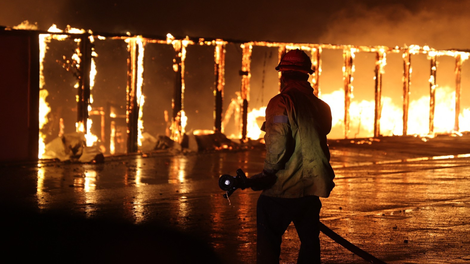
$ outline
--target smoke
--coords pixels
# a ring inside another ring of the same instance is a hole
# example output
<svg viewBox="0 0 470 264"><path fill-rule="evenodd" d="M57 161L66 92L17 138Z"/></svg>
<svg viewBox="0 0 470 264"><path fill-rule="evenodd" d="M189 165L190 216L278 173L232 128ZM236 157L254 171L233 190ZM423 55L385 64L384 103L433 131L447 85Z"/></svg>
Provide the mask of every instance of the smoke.
<svg viewBox="0 0 470 264"><path fill-rule="evenodd" d="M355 45L399 47L409 46L414 44L422 46L426 45L436 49L456 49L469 50L469 39L466 28L470 21L470 1L452 1L420 0L407 3L398 1L363 1L362 4L348 5L330 15L325 31L315 43L325 43ZM419 133L411 128L413 124L425 134L428 128L430 103L430 62L426 55L413 55L410 94L410 118L408 124L409 133ZM436 118L435 123L443 120L448 121L452 124L435 129L435 131L450 131L453 127L452 93L455 89L455 58L451 56L439 56L438 61L437 88L437 103L450 111L436 110L436 117L440 114L447 113L447 118L442 119ZM383 81L382 94L384 102L383 115L395 112L386 107L395 106L401 113L403 87L402 89L403 63L400 54L387 54L387 62ZM355 64L356 70L354 77L354 97L352 104L361 102L361 100L373 100L374 91L373 80L374 55L364 52L356 54ZM462 98L467 98L469 84L468 75L468 61L463 65L462 84ZM332 85L332 77L328 78L328 71L321 78L320 85L326 89ZM402 121L400 112L396 120L383 122L382 130L385 124L389 125L400 126ZM322 56L324 68L332 63L330 53L324 52ZM338 69L343 63L341 56L337 56L335 65ZM470 102L466 100L461 100L461 109L468 108ZM358 125L351 119L351 131L357 130ZM361 136L371 136L362 132ZM333 104L332 109L339 106ZM342 117L342 111L338 116ZM414 118L413 114L419 115Z"/></svg>
<svg viewBox="0 0 470 264"><path fill-rule="evenodd" d="M19 0L15 1L12 0L8 1L0 1L0 25L10 27L18 25L24 21L28 21L32 24L38 23L40 31L49 28L52 24L57 23L57 19L65 9L66 1L44 0L37 0L33 1L29 0Z"/></svg>
<svg viewBox="0 0 470 264"><path fill-rule="evenodd" d="M423 0L409 1L393 0L329 1L298 1L293 4L287 4L283 1L256 1L240 0L235 2L214 0L198 1L133 1L107 0L93 1L85 0L79 1L65 0L61 1L49 0L0 1L0 25L15 26L26 20L38 24L40 30L45 30L55 23L60 29L68 25L77 28L91 29L96 32L144 34L162 36L169 32L177 36L184 36L249 40L263 40L293 42L399 46L415 44L426 45L439 49L456 48L466 48L468 42L466 27L470 21L470 0L455 1Z"/></svg>
<svg viewBox="0 0 470 264"><path fill-rule="evenodd" d="M469 39L466 26L470 21L470 1L454 1L420 0L410 6L394 3L371 6L364 4L360 4L343 9L332 15L326 33L321 36L319 41L326 43L364 45L371 45L400 46L416 44L421 45L428 45L436 49L467 48Z"/></svg>

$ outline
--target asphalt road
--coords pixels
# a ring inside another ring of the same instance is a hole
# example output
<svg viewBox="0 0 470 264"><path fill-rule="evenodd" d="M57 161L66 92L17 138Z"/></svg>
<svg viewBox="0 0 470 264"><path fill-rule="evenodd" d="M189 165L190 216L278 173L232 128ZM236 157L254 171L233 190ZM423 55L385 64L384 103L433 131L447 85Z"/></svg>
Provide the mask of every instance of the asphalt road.
<svg viewBox="0 0 470 264"><path fill-rule="evenodd" d="M218 177L222 174L234 174L239 167L249 175L260 172L263 165L264 152L261 148L241 151L175 154L163 152L107 158L104 164L86 164L47 162L36 164L1 164L0 169L0 201L3 211L0 221L3 227L1 236L6 243L0 251L5 259L21 262L33 256L36 261L79 263L127 263L131 262L180 263L254 263L256 247L256 220L255 207L259 193L251 190L237 190L227 202L218 186ZM469 173L470 161L468 137L446 137L430 139L425 142L420 138L407 137L376 140L335 141L330 143L332 163L336 173L336 186L329 198L322 200L321 221L344 238L386 263L470 263L470 177ZM322 234L322 259L324 263L368 263ZM295 263L299 244L295 228L291 225L284 236L280 263Z"/></svg>

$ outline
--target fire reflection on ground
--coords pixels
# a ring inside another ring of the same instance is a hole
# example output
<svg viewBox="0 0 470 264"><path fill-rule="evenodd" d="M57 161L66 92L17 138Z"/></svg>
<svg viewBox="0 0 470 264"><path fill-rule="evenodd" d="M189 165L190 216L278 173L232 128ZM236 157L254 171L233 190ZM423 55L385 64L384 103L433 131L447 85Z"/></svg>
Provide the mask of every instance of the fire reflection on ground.
<svg viewBox="0 0 470 264"><path fill-rule="evenodd" d="M237 168L242 168L250 175L259 172L263 165L263 151L254 150L250 151L211 153L181 156L152 156L148 158L132 157L108 159L104 164L45 164L33 170L18 168L18 172L2 173L23 175L21 179L3 176L0 180L2 188L17 181L15 192L25 193L25 196L10 195L18 201L28 205L34 200L34 206L44 213L54 211L66 215L75 215L82 218L109 219L142 225L148 224L176 228L206 241L228 263L251 263L255 257L256 239L256 203L259 193L249 190L238 190L231 196L232 206L224 199L217 183L219 175L223 173L234 174ZM321 217L323 223L353 243L389 263L399 263L405 261L446 262L449 256L464 259L468 250L468 215L470 209L468 196L469 188L467 171L470 164L468 155L436 155L437 158L425 157L418 153L439 151L431 146L421 150L411 143L396 149L366 149L375 144L342 148L338 145L332 144L332 162L336 169L336 186L330 198L322 199L323 207ZM360 259L321 234L324 263L337 263L338 258L347 263L361 263ZM295 262L299 241L292 225L286 232L282 249L282 262ZM34 192L22 191L29 184L26 178L34 178ZM3 197L13 190L2 190Z"/></svg>

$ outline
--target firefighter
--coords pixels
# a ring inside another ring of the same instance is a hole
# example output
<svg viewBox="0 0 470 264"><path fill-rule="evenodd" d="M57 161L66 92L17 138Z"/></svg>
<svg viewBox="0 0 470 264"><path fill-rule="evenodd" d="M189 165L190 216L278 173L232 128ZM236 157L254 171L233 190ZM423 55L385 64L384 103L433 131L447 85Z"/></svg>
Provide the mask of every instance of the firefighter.
<svg viewBox="0 0 470 264"><path fill-rule="evenodd" d="M266 154L263 172L250 178L256 182L265 182L263 186L252 186L253 190L263 190L257 202L257 263L279 263L280 251L283 234L292 221L295 225L301 244L298 257L298 263L320 263L319 216L321 205L320 197L328 197L335 185L333 181L335 174L329 162L330 155L327 143L327 135L330 131L332 120L330 106L315 96L313 89L308 81L309 75L313 73L311 61L308 55L301 50L291 50L283 56L276 70L281 71L281 91L269 101L266 111L266 120L263 126L265 132Z"/></svg>

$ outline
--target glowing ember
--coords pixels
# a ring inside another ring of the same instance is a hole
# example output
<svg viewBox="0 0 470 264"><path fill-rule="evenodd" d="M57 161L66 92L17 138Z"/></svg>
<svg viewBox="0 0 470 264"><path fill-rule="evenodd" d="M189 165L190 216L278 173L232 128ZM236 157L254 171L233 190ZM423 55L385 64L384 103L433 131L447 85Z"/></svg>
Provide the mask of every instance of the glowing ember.
<svg viewBox="0 0 470 264"><path fill-rule="evenodd" d="M193 135L209 135L214 134L214 131L212 130L194 130L193 133Z"/></svg>

